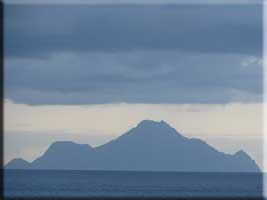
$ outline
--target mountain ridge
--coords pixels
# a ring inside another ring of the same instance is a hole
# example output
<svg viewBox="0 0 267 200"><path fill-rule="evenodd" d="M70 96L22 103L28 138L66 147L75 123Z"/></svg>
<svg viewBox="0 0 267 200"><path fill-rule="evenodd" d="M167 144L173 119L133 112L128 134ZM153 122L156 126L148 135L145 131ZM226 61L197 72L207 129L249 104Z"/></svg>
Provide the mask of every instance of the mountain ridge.
<svg viewBox="0 0 267 200"><path fill-rule="evenodd" d="M157 122L150 120L143 120L135 127L131 129L117 138L107 143L97 147L92 147L89 145L65 141L57 142L52 143L44 154L29 164L29 166L24 163L24 168L29 169L77 169L100 170L159 171L177 171L224 172L259 172L260 170L255 161L251 159L247 153L241 150L233 154L227 154L219 151L202 140L194 138L187 138L178 132L164 121ZM18 166L18 162L14 163L13 159L5 167L7 170Z"/></svg>

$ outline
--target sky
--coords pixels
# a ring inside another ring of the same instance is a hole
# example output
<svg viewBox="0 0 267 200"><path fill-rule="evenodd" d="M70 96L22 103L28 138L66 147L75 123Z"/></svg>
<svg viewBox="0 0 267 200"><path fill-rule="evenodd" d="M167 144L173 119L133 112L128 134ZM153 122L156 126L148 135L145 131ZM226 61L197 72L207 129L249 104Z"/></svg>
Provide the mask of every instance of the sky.
<svg viewBox="0 0 267 200"><path fill-rule="evenodd" d="M114 4L108 3L82 5L54 4L39 5L35 4L6 4L5 9L4 25L5 107L5 163L16 157L21 157L31 161L41 155L52 142L59 140L70 140L95 146L102 144L124 133L143 119L165 120L185 136L201 138L220 150L231 154L243 148L261 165L262 159L262 100L263 94L262 31L262 8L260 4L184 4L161 3L136 4L118 3Z"/></svg>

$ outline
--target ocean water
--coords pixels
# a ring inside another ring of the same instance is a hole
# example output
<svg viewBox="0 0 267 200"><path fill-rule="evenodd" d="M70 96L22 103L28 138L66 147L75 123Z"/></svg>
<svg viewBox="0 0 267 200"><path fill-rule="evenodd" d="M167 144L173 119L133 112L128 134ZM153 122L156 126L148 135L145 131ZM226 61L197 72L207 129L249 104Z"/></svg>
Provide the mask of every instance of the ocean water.
<svg viewBox="0 0 267 200"><path fill-rule="evenodd" d="M7 197L262 197L263 189L263 175L255 173L190 173L168 172L137 172L115 171L85 171L31 170L6 170L4 173L4 195Z"/></svg>

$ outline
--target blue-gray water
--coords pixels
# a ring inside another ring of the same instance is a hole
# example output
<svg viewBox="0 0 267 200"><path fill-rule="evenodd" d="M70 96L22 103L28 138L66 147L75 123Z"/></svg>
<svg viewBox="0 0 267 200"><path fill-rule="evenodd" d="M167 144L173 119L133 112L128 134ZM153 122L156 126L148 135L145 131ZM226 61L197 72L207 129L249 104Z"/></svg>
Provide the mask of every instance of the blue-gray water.
<svg viewBox="0 0 267 200"><path fill-rule="evenodd" d="M167 172L137 172L103 171L64 171L42 170L6 170L4 176L4 195L11 197L48 197L52 196L65 197L108 197L106 196L115 197L203 197L257 197L262 196L263 185L262 180L262 175L253 173L189 173Z"/></svg>

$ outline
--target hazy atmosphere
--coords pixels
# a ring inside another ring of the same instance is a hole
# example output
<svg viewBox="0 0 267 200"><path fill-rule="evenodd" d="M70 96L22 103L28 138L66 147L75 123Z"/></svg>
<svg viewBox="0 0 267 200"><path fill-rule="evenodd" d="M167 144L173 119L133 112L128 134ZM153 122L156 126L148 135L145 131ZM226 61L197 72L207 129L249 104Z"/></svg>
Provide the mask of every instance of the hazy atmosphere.
<svg viewBox="0 0 267 200"><path fill-rule="evenodd" d="M118 137L144 119L163 120L167 122L179 132L188 137L201 138L219 150L228 153L234 153L243 148L262 168L262 122L262 83L263 79L262 46L262 9L260 5L239 4L230 6L225 4L175 5L163 4L157 5L112 5L108 4L94 5L5 5L5 70L4 153L5 163L14 158L20 157L32 161L42 154L52 142L68 140L98 146Z"/></svg>

